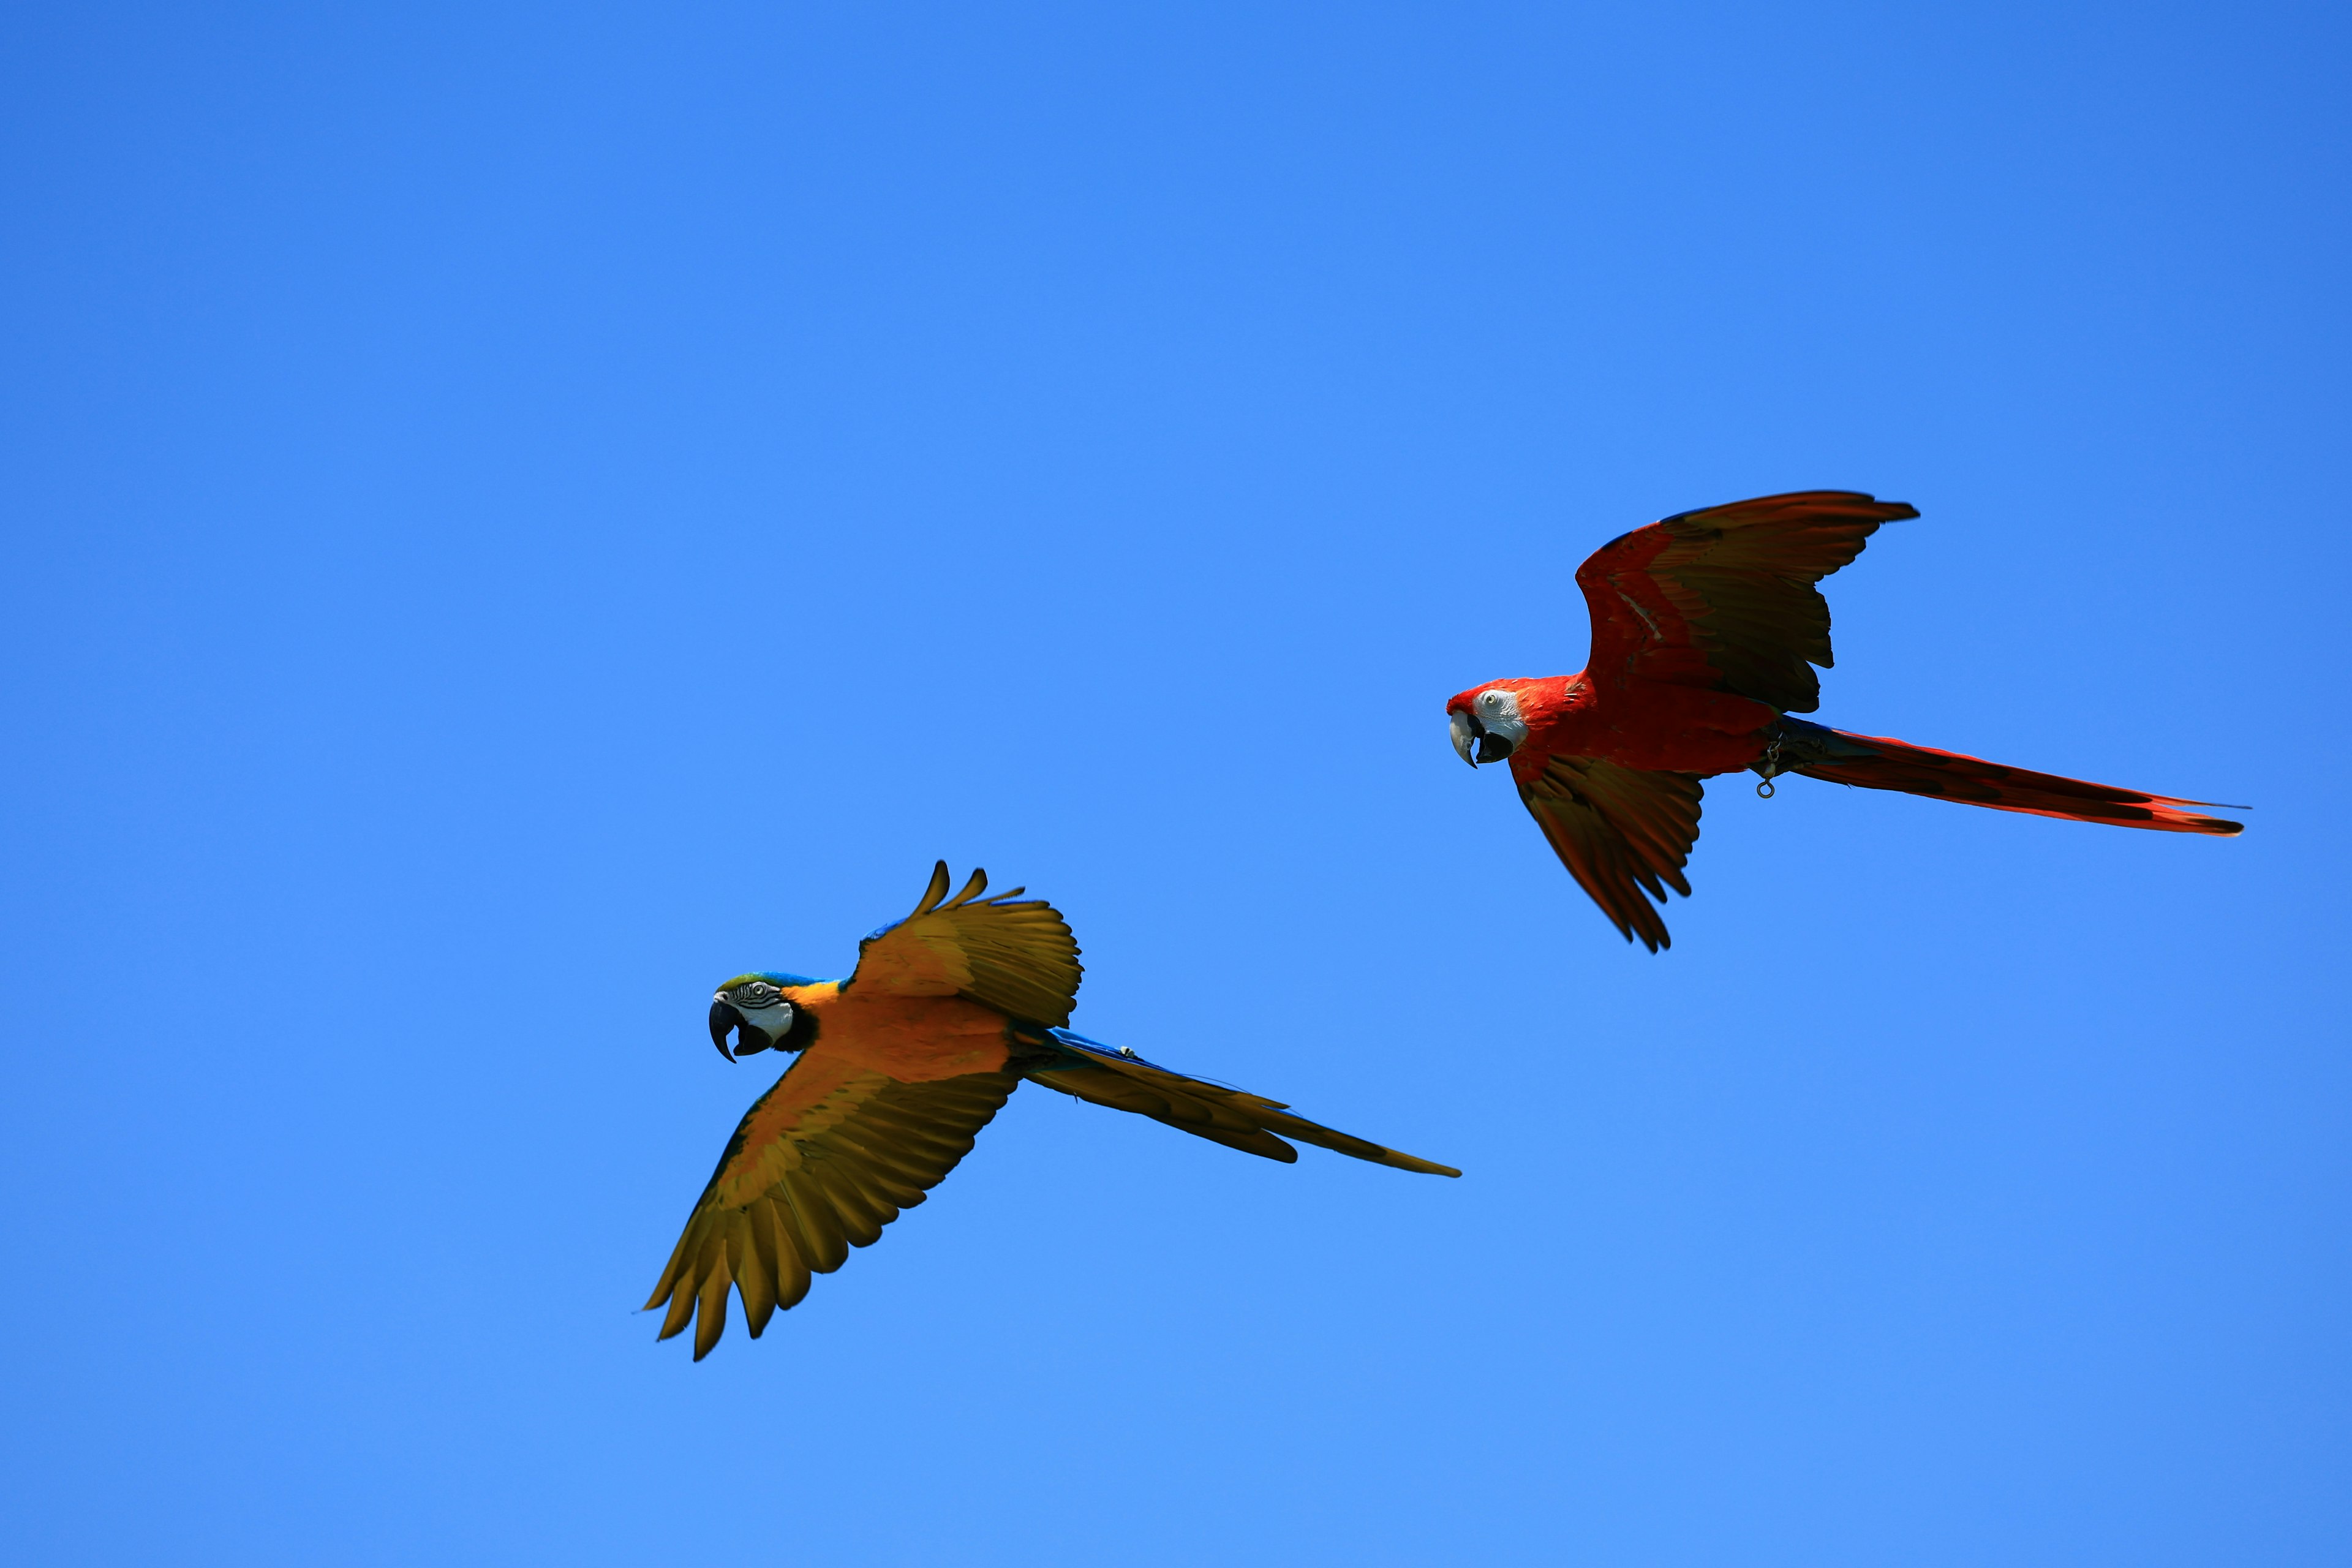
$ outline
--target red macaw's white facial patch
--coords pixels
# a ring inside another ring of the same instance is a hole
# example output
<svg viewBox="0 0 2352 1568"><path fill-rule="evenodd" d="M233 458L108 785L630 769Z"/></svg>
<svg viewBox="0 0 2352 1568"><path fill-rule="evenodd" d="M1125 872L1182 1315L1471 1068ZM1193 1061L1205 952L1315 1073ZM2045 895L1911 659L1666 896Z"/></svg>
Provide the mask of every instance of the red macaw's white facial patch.
<svg viewBox="0 0 2352 1568"><path fill-rule="evenodd" d="M1449 720L1453 744L1458 754L1472 766L1503 761L1528 739L1528 728L1520 711L1517 692L1502 687L1488 687L1471 696L1465 705L1450 710Z"/></svg>

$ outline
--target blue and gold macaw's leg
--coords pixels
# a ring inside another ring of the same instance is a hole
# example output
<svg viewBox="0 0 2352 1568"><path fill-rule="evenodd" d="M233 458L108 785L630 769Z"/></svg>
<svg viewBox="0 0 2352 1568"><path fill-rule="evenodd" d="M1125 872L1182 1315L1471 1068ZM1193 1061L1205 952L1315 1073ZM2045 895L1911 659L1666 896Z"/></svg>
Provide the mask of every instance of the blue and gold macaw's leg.
<svg viewBox="0 0 2352 1568"><path fill-rule="evenodd" d="M1408 1171L1459 1177L1460 1171L1343 1133L1290 1113L1284 1103L1188 1077L1060 1027L1039 1031L1019 1030L1013 1068L1028 1080L1088 1102L1141 1114L1214 1142L1285 1163L1295 1163L1298 1155L1285 1137L1364 1160Z"/></svg>

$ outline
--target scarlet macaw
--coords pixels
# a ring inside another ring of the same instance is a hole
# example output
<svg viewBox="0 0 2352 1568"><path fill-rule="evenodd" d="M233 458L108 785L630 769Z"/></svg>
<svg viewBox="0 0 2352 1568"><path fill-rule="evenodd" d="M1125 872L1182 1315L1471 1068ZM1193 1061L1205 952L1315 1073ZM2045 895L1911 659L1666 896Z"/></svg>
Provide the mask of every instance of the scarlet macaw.
<svg viewBox="0 0 2352 1568"><path fill-rule="evenodd" d="M730 1285L740 1294L751 1335L759 1337L774 1311L802 1300L814 1273L830 1272L943 1178L971 1148L975 1136L1024 1079L1093 1103L1139 1113L1213 1142L1286 1163L1298 1157L1284 1136L1403 1170L1458 1177L1459 1171L1352 1137L1288 1113L1282 1103L1187 1077L1066 1029L1083 970L1070 929L1049 904L1008 892L985 899L986 873L977 870L952 899L943 860L913 912L864 939L852 977L830 982L769 971L735 976L715 992L708 1021L713 1041L730 1059L774 1047L798 1057L739 1123L646 1305L669 1307L659 1337L667 1340L696 1318L695 1360L705 1356L724 1332Z"/></svg>
<svg viewBox="0 0 2352 1568"><path fill-rule="evenodd" d="M2242 825L2184 809L2210 805L2026 771L1895 740L1848 733L1788 716L1819 707L1818 667L1832 665L1828 606L1814 584L1856 557L1881 523L1917 517L1914 508L1852 491L1806 491L1765 497L1671 516L1604 544L1576 573L1593 626L1587 668L1574 676L1493 681L1453 696L1447 705L1454 748L1473 766L1507 759L1521 797L1561 861L1622 933L1655 952L1671 942L1657 909L1667 887L1690 894L1682 868L1697 836L1703 778L1744 768L1759 773L1762 795L1782 772L2046 816L2167 831L2235 836Z"/></svg>

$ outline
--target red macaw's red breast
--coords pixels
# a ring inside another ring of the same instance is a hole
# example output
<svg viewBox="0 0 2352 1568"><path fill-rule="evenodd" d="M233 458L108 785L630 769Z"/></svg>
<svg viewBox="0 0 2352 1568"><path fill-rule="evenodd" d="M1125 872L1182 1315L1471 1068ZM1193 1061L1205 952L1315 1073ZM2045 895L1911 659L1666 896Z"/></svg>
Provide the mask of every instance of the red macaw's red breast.
<svg viewBox="0 0 2352 1568"><path fill-rule="evenodd" d="M1570 677L1496 679L1451 698L1447 711L1474 712L1476 697L1494 689L1511 692L1528 737L1509 757L1512 775L1522 784L1533 781L1554 755L1598 757L1632 768L1708 774L1745 769L1763 755L1766 730L1779 716L1778 710L1746 698L1669 680L1631 679L1599 689L1585 671Z"/></svg>
<svg viewBox="0 0 2352 1568"><path fill-rule="evenodd" d="M1634 769L1706 774L1745 769L1763 754L1766 731L1779 717L1779 711L1767 704L1726 692L1666 681L1631 680L1622 693L1598 694L1595 700L1573 711L1544 736L1546 755L1563 752L1600 758Z"/></svg>

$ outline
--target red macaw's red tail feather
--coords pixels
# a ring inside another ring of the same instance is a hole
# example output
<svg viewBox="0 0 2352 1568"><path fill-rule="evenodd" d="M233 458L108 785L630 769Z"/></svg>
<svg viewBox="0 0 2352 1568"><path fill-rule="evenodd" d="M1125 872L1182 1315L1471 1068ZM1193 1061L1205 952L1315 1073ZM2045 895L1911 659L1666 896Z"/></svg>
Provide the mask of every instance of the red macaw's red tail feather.
<svg viewBox="0 0 2352 1568"><path fill-rule="evenodd" d="M1779 745L1754 770L1769 777L1773 772L1791 773L1856 786L1889 790L2014 812L2154 830L2229 836L2242 832L2242 823L2198 814L2212 804L2165 796L2025 770L1886 738L1853 734L1785 717L1780 722Z"/></svg>

